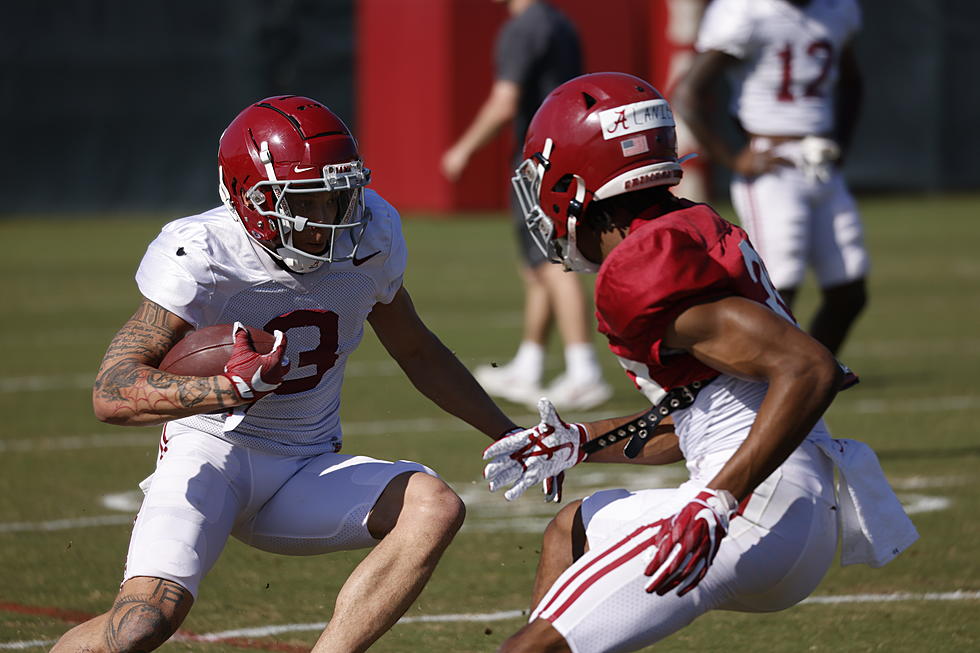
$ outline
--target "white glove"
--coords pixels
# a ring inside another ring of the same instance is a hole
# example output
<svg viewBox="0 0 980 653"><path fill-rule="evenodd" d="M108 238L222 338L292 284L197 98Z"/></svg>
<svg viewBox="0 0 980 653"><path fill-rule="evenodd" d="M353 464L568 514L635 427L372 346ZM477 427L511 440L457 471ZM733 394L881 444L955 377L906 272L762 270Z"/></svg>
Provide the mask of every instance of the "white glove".
<svg viewBox="0 0 980 653"><path fill-rule="evenodd" d="M512 501L518 498L530 487L540 482L544 482L546 501L560 500L560 494L562 478L558 478L565 470L581 462L587 455L581 449L588 439L585 427L579 423L568 424L560 419L553 404L547 398L541 398L538 403L541 421L537 426L508 435L491 445L484 451L483 459L491 461L485 466L484 475L492 492L507 484L514 484L504 495L507 500Z"/></svg>
<svg viewBox="0 0 980 653"><path fill-rule="evenodd" d="M840 157L840 147L834 140L812 135L802 139L801 145L804 173L809 180L814 180L825 183L829 181L832 169Z"/></svg>

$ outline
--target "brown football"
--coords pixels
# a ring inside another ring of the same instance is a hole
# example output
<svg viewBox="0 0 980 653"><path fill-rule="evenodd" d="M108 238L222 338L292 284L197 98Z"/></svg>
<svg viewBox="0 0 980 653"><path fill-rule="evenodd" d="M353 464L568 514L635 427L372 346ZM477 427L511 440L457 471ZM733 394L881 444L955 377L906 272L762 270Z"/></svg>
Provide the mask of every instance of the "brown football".
<svg viewBox="0 0 980 653"><path fill-rule="evenodd" d="M232 324L221 324L206 327L190 332L173 346L160 363L159 369L175 374L189 376L214 376L222 373L233 349ZM275 339L272 334L254 327L246 327L251 337L255 349L260 353L268 353L272 349Z"/></svg>

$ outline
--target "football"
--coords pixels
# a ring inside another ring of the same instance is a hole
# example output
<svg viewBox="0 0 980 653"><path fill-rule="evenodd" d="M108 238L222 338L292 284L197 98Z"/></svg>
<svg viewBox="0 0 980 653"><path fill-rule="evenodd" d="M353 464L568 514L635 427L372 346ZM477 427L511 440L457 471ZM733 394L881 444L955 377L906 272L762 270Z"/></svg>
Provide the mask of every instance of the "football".
<svg viewBox="0 0 980 653"><path fill-rule="evenodd" d="M158 369L175 374L189 376L212 376L221 374L232 353L234 341L232 336L233 324L219 324L192 331L174 345L161 362ZM264 354L270 352L276 339L272 334L254 327L246 327L251 337L253 345L258 352Z"/></svg>

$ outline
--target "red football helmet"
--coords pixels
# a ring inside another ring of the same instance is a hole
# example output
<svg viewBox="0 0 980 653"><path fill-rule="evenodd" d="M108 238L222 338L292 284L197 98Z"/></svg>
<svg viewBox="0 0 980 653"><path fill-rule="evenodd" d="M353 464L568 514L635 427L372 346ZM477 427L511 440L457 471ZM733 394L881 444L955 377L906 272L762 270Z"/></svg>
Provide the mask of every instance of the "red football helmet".
<svg viewBox="0 0 980 653"><path fill-rule="evenodd" d="M669 105L657 89L638 77L621 73L596 73L579 76L561 85L548 95L533 117L527 132L523 152L524 159L512 180L531 235L551 261L563 263L568 269L593 272L599 267L583 257L575 244L575 227L591 201L605 199L619 194L660 185L675 185L680 182L682 173L676 150L675 124Z"/></svg>
<svg viewBox="0 0 980 653"><path fill-rule="evenodd" d="M363 166L355 140L341 119L319 102L301 96L278 96L264 99L244 109L225 130L220 139L218 156L219 172L219 194L223 202L242 223L248 235L294 272L310 272L325 263L353 258L370 217L364 206L363 188L370 180L370 171ZM337 218L331 223L317 222L295 210L309 205L316 193L332 193L329 200L337 202ZM329 229L326 249L319 256L294 247L293 234L308 228Z"/></svg>

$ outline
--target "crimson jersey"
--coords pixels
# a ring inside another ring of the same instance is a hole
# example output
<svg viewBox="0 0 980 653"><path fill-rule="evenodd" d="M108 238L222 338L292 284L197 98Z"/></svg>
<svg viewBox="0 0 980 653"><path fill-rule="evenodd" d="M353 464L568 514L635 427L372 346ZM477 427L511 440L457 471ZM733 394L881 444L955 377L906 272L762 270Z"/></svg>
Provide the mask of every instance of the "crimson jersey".
<svg viewBox="0 0 980 653"><path fill-rule="evenodd" d="M681 200L682 209L652 219L636 218L631 225L628 237L613 249L600 268L595 289L598 329L608 338L609 346L638 388L655 405L670 389L717 376L718 372L700 362L688 353L664 347L663 340L667 327L684 310L707 299L738 295L764 304L790 321L795 321L770 282L763 263L741 228L723 219L707 205Z"/></svg>

